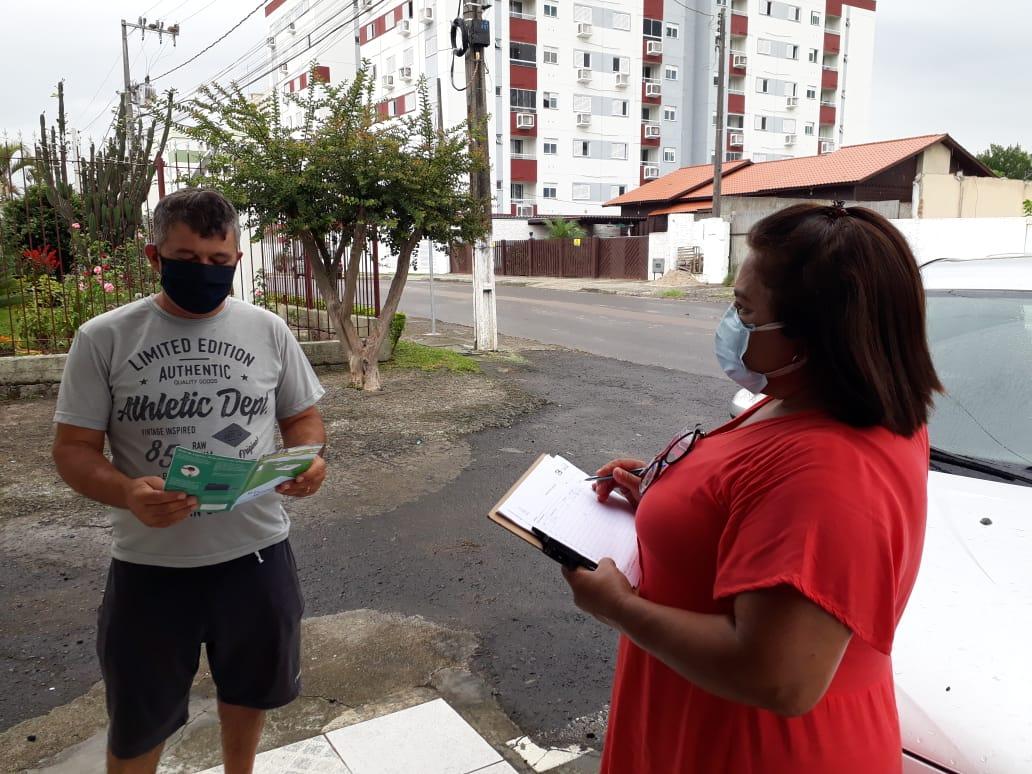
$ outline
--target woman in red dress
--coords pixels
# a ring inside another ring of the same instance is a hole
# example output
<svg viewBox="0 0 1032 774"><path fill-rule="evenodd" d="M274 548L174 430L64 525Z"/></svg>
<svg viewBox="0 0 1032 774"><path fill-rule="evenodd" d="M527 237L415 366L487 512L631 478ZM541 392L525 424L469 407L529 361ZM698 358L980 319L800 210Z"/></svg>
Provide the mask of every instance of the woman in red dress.
<svg viewBox="0 0 1032 774"><path fill-rule="evenodd" d="M628 472L644 462L616 459L598 471L615 479L595 485L601 500L617 487L635 504L643 577L636 591L608 559L594 571L564 571L577 605L622 633L602 765L603 774L884 774L901 771L901 746L890 653L895 629L915 581L923 544L929 447L925 424L934 392L941 389L926 345L923 292L918 267L902 235L883 218L868 209L798 205L761 220L750 233L751 252L736 281L735 301L716 330L716 355L728 376L768 399L716 431L681 433L638 477Z"/></svg>

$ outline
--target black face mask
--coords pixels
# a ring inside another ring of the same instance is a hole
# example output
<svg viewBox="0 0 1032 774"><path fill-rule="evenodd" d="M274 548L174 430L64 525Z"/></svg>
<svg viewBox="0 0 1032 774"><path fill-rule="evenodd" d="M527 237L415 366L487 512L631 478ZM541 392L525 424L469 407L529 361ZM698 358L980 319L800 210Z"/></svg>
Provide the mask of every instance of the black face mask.
<svg viewBox="0 0 1032 774"><path fill-rule="evenodd" d="M161 284L165 292L173 302L181 308L193 314L206 314L217 308L230 293L237 265L227 266L168 259L160 256L161 264Z"/></svg>

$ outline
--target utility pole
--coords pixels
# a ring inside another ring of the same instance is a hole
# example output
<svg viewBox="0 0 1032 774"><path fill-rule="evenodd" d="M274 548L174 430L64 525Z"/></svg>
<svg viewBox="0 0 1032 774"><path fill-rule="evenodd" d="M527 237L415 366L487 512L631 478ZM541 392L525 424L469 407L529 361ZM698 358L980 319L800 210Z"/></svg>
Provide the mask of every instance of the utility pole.
<svg viewBox="0 0 1032 774"><path fill-rule="evenodd" d="M131 28L140 30L142 41L148 32L158 33L159 42L163 42L163 37L167 34L171 36L174 47L180 30L178 23L166 28L163 21L149 22L145 17L139 17L136 23L121 20L122 55L123 61L123 99L125 107L126 123L128 129L133 125L133 93L135 89L131 79L128 50L128 32ZM130 137L135 137L134 133L130 133ZM149 85L149 73L147 82Z"/></svg>
<svg viewBox="0 0 1032 774"><path fill-rule="evenodd" d="M722 6L718 8L717 27L717 52L718 67L715 141L713 163L713 180L712 217L721 218L721 199L723 158L726 139L725 131L726 75L727 62L726 33L726 8Z"/></svg>
<svg viewBox="0 0 1032 774"><path fill-rule="evenodd" d="M483 20L482 0L466 1L463 15L470 44L465 60L467 111L471 145L474 154L481 159L483 166L471 175L471 195L482 203L487 235L491 232L492 195L490 180L489 149L487 134L487 115L484 53L492 43L487 21ZM474 247L473 267L475 350L497 351L497 326L494 263L488 237L484 235Z"/></svg>

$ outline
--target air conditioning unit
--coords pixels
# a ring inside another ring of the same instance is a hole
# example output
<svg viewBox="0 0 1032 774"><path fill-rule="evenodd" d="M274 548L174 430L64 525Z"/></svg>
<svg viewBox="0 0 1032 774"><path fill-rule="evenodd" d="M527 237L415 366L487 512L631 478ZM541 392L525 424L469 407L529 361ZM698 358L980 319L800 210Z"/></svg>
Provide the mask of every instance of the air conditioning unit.
<svg viewBox="0 0 1032 774"><path fill-rule="evenodd" d="M433 7L426 7L420 10L420 21L425 24L431 24L434 20L434 11Z"/></svg>
<svg viewBox="0 0 1032 774"><path fill-rule="evenodd" d="M286 63L279 65L279 70L281 74L286 75L288 72L288 65Z"/></svg>
<svg viewBox="0 0 1032 774"><path fill-rule="evenodd" d="M578 68L577 77L578 81L582 83L589 83L592 79L592 70L589 68Z"/></svg>
<svg viewBox="0 0 1032 774"><path fill-rule="evenodd" d="M516 125L517 129L530 129L535 127L536 121L536 116L532 113L517 113L516 118Z"/></svg>
<svg viewBox="0 0 1032 774"><path fill-rule="evenodd" d="M411 81L413 78L412 67L408 66L404 66L399 69L399 76L402 80L407 81Z"/></svg>
<svg viewBox="0 0 1032 774"><path fill-rule="evenodd" d="M393 75L384 75L382 78L382 84L384 88L389 90L394 88L395 83L395 79Z"/></svg>
<svg viewBox="0 0 1032 774"><path fill-rule="evenodd" d="M644 137L651 139L658 139L661 135L661 128L656 125L649 124L644 126Z"/></svg>
<svg viewBox="0 0 1032 774"><path fill-rule="evenodd" d="M793 134L786 134L784 137L784 142L785 146L791 146L796 143L797 135Z"/></svg>
<svg viewBox="0 0 1032 774"><path fill-rule="evenodd" d="M660 177L660 170L658 166L654 165L647 165L643 167L643 179L650 180Z"/></svg>
<svg viewBox="0 0 1032 774"><path fill-rule="evenodd" d="M663 55L663 41L654 40L647 41L646 51L647 55L652 56Z"/></svg>
<svg viewBox="0 0 1032 774"><path fill-rule="evenodd" d="M822 141L820 144L820 153L830 153L835 151L835 147L834 142Z"/></svg>
<svg viewBox="0 0 1032 774"><path fill-rule="evenodd" d="M593 25L589 22L579 22L577 25L577 36L584 38L590 37L593 33Z"/></svg>
<svg viewBox="0 0 1032 774"><path fill-rule="evenodd" d="M592 113L576 113L576 123L578 127L586 127L591 125L592 117Z"/></svg>
<svg viewBox="0 0 1032 774"><path fill-rule="evenodd" d="M290 22L287 27L287 31L292 35L296 35L296 26L295 22Z"/></svg>
<svg viewBox="0 0 1032 774"><path fill-rule="evenodd" d="M660 83L646 83L645 90L645 97L660 97L662 92L662 88Z"/></svg>
<svg viewBox="0 0 1032 774"><path fill-rule="evenodd" d="M399 25L399 28L402 35L406 36L410 36L412 33L412 23L411 19L402 19Z"/></svg>
<svg viewBox="0 0 1032 774"><path fill-rule="evenodd" d="M276 38L271 36L266 38L266 44L271 47L275 48L276 46Z"/></svg>
<svg viewBox="0 0 1032 774"><path fill-rule="evenodd" d="M733 67L738 68L745 68L747 65L747 55L743 54L734 54L732 60Z"/></svg>
<svg viewBox="0 0 1032 774"><path fill-rule="evenodd" d="M516 206L516 217L534 217L534 207L530 205L521 204Z"/></svg>
<svg viewBox="0 0 1032 774"><path fill-rule="evenodd" d="M795 109L798 105L800 99L796 96L788 96L786 99L786 108L791 109Z"/></svg>
<svg viewBox="0 0 1032 774"><path fill-rule="evenodd" d="M729 145L732 147L742 147L744 144L744 134L731 134L729 137Z"/></svg>
<svg viewBox="0 0 1032 774"><path fill-rule="evenodd" d="M616 73L615 82L615 86L619 88L626 88L629 84L629 75L625 73Z"/></svg>

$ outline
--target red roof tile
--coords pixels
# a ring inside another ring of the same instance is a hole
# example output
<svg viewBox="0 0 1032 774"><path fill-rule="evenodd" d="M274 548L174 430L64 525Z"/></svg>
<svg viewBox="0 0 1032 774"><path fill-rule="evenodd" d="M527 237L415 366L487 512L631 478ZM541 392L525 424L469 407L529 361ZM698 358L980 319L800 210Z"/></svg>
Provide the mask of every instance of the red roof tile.
<svg viewBox="0 0 1032 774"><path fill-rule="evenodd" d="M712 209L712 199L702 201L680 201L663 208L648 212L650 216L655 216L682 213L691 213Z"/></svg>
<svg viewBox="0 0 1032 774"><path fill-rule="evenodd" d="M712 179L712 164L684 167L607 202L604 206L615 206L668 201L685 195L700 186L708 184ZM750 161L736 161L725 164L724 169L727 174L741 167L751 165Z"/></svg>
<svg viewBox="0 0 1032 774"><path fill-rule="evenodd" d="M770 191L859 183L947 138L946 133L842 147L837 151L823 155L756 163L740 171L723 181L722 195L754 194ZM689 198L711 198L713 194L711 182L690 193Z"/></svg>

